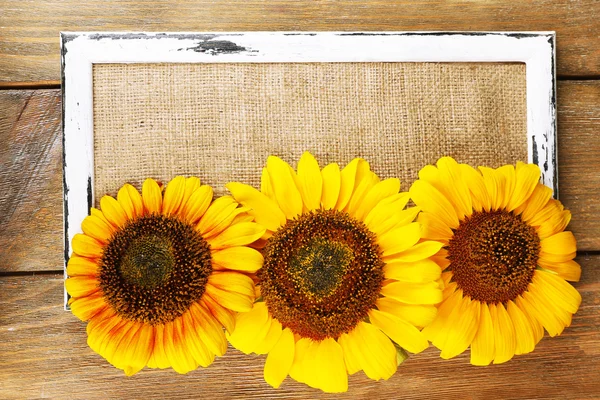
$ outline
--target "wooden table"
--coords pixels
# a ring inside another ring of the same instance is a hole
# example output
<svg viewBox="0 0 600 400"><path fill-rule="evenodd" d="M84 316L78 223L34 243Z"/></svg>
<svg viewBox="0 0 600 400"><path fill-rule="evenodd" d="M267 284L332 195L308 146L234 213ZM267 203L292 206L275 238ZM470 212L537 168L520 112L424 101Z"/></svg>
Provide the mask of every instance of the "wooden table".
<svg viewBox="0 0 600 400"><path fill-rule="evenodd" d="M171 371L145 370L129 379L86 346L85 325L63 309L62 240L61 101L59 75L59 31L77 30L196 31L279 30L557 30L559 153L559 178L562 202L574 213L570 228L578 239L580 251L577 258L583 269L581 281L575 284L584 300L570 327L558 338L544 338L532 354L519 356L507 363L483 368L468 365L468 352L450 361L440 360L434 347L408 360L388 382L371 382L361 373L351 377L348 398L600 398L600 162L600 1L539 0L535 2L507 0L467 1L424 0L420 1L387 0L355 1L294 0L198 1L119 1L112 2L85 0L40 1L2 0L0 10L0 398L200 398L331 397L288 379L279 390L272 390L262 379L263 357L246 356L232 349L209 368L181 376Z"/></svg>

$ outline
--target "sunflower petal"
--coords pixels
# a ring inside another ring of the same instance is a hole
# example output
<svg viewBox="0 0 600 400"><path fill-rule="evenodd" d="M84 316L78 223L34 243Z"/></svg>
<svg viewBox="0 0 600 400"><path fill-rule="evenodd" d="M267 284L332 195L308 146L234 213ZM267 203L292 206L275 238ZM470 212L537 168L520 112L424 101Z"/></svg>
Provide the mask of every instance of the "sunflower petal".
<svg viewBox="0 0 600 400"><path fill-rule="evenodd" d="M516 349L516 340L514 326L512 321L508 313L503 304L490 305L490 309L494 328L494 335L495 351L494 364L498 364L503 363L509 360L514 356Z"/></svg>
<svg viewBox="0 0 600 400"><path fill-rule="evenodd" d="M198 223L196 229L204 236L212 230L218 227L221 222L225 219L239 206L232 196L223 196L218 198L211 204Z"/></svg>
<svg viewBox="0 0 600 400"><path fill-rule="evenodd" d="M376 184L367 192L365 197L359 202L354 214L357 219L363 221L371 210L380 202L384 199L389 197L398 193L400 189L400 180L396 178L390 178Z"/></svg>
<svg viewBox="0 0 600 400"><path fill-rule="evenodd" d="M297 169L297 174L299 185L298 189L299 189L305 206L309 211L318 209L320 207L323 185L323 181L320 169L318 163L314 157L310 152L304 152L299 161Z"/></svg>
<svg viewBox="0 0 600 400"><path fill-rule="evenodd" d="M73 297L83 297L88 296L100 290L99 281L95 277L85 276L76 276L68 278L65 282L65 286L68 293Z"/></svg>
<svg viewBox="0 0 600 400"><path fill-rule="evenodd" d="M227 332L232 332L235 328L235 318L232 312L219 304L210 296L203 296L201 299L201 303L205 306L219 323L224 326Z"/></svg>
<svg viewBox="0 0 600 400"><path fill-rule="evenodd" d="M315 373L320 378L318 388L328 393L339 393L348 391L348 378L342 349L338 343L332 338L326 338L320 342L316 351L315 364Z"/></svg>
<svg viewBox="0 0 600 400"><path fill-rule="evenodd" d="M391 314L373 309L369 310L369 318L372 324L381 330L395 342L403 348L412 353L419 353L426 349L430 344L420 331L413 325Z"/></svg>
<svg viewBox="0 0 600 400"><path fill-rule="evenodd" d="M377 308L381 311L394 315L406 321L415 326L422 327L429 325L435 318L437 314L437 308L433 305L414 305L403 303L393 299L385 297L380 297L376 302Z"/></svg>
<svg viewBox="0 0 600 400"><path fill-rule="evenodd" d="M67 267L67 275L71 277L76 276L94 276L98 274L99 267L97 262L90 258L77 256L76 254L72 254L68 262Z"/></svg>
<svg viewBox="0 0 600 400"><path fill-rule="evenodd" d="M88 215L83 221L81 225L83 232L87 235L97 240L103 244L105 244L108 242L115 230L113 226L97 216L93 215Z"/></svg>
<svg viewBox="0 0 600 400"><path fill-rule="evenodd" d="M161 188L155 180L149 178L144 181L142 188L142 198L145 210L149 213L161 213L163 200L162 196L162 192Z"/></svg>
<svg viewBox="0 0 600 400"><path fill-rule="evenodd" d="M464 352L472 343L477 331L478 325L478 320L480 313L480 302L468 299L463 299L463 308L457 318L453 323L446 326L449 330L445 345L440 355L444 359L450 359Z"/></svg>
<svg viewBox="0 0 600 400"><path fill-rule="evenodd" d="M446 194L454 207L457 215L459 219L471 215L473 209L471 196L466 181L463 179L460 166L452 157L442 157L436 162L439 170L439 178L443 184Z"/></svg>
<svg viewBox="0 0 600 400"><path fill-rule="evenodd" d="M322 178L322 190L321 207L326 210L334 208L339 198L341 182L341 172L338 164L332 163L323 168L321 172Z"/></svg>
<svg viewBox="0 0 600 400"><path fill-rule="evenodd" d="M71 297L69 304L72 313L82 321L87 321L96 315L104 310L108 305L104 299L101 293L94 293L84 297L74 298L76 297Z"/></svg>
<svg viewBox="0 0 600 400"><path fill-rule="evenodd" d="M561 278L549 272L538 270L534 274L531 284L540 291L544 291L547 296L551 298L552 303L572 314L576 313L581 303L582 299L580 293L571 285Z"/></svg>
<svg viewBox="0 0 600 400"><path fill-rule="evenodd" d="M261 253L255 249L243 246L236 246L234 247L229 247L212 252L212 262L221 266L227 269L248 272L255 272L262 267L264 259Z"/></svg>
<svg viewBox="0 0 600 400"><path fill-rule="evenodd" d="M518 355L529 353L534 350L535 344L536 344L533 330L527 317L513 301L508 301L507 306L508 314L514 326L516 342L515 354Z"/></svg>
<svg viewBox="0 0 600 400"><path fill-rule="evenodd" d="M253 350L254 353L259 354L266 354L270 352L277 342L282 333L283 329L282 325L279 321L275 319L271 319L271 323L269 329L262 342L256 344L256 346Z"/></svg>
<svg viewBox="0 0 600 400"><path fill-rule="evenodd" d="M278 228L286 223L286 217L279 207L277 203L269 198L264 194L251 187L251 186L235 182L232 182L225 185L237 202L251 209L247 212L254 217L255 221L272 231L276 231Z"/></svg>
<svg viewBox="0 0 600 400"><path fill-rule="evenodd" d="M537 231L539 236L541 240L543 240L558 233L563 231L569 223L571 219L571 214L569 210L564 210L554 214L547 220L540 225Z"/></svg>
<svg viewBox="0 0 600 400"><path fill-rule="evenodd" d="M208 348L201 338L200 333L193 318L191 313L187 312L182 317L183 321L183 325L185 328L185 340L186 348L189 353L197 364L203 367L208 367L214 360L214 355Z"/></svg>
<svg viewBox="0 0 600 400"><path fill-rule="evenodd" d="M384 296L390 297L399 301L409 304L436 304L442 302L442 292L439 288L437 282L415 283L410 283L398 281L393 281L390 283L383 286L380 293Z"/></svg>
<svg viewBox="0 0 600 400"><path fill-rule="evenodd" d="M294 335L290 329L286 328L282 332L281 336L273 348L268 354L266 360L264 370L264 378L266 382L274 388L278 388L288 374L294 359L295 348Z"/></svg>
<svg viewBox="0 0 600 400"><path fill-rule="evenodd" d="M489 307L487 304L481 304L477 331L471 344L471 355L470 362L472 365L485 366L490 364L493 360L495 356L494 333L494 327Z"/></svg>
<svg viewBox="0 0 600 400"><path fill-rule="evenodd" d="M377 380L382 379L387 380L397 371L396 350L390 339L382 332L371 324L359 321L354 330L347 334L346 340L360 364L361 368L370 379Z"/></svg>
<svg viewBox="0 0 600 400"><path fill-rule="evenodd" d="M207 285L205 293L209 295L217 302L223 306L231 310L241 312L246 312L252 309L252 305L254 300L254 295L250 296L240 293L224 290L212 285Z"/></svg>
<svg viewBox="0 0 600 400"><path fill-rule="evenodd" d="M228 247L246 245L250 244L259 239L267 231L260 225L253 222L244 222L234 225L233 225L226 229L219 235L210 239L209 242L212 250L219 250Z"/></svg>
<svg viewBox="0 0 600 400"><path fill-rule="evenodd" d="M377 238L377 242L382 250L384 257L396 254L401 253L411 248L419 241L421 233L421 225L418 223L413 223L393 229Z"/></svg>
<svg viewBox="0 0 600 400"><path fill-rule="evenodd" d="M540 170L538 166L534 164L527 164L517 161L515 175L515 186L514 191L507 205L507 211L512 211L516 209L529 199L540 180Z"/></svg>
<svg viewBox="0 0 600 400"><path fill-rule="evenodd" d="M547 238L541 241L541 251L544 253L555 254L559 255L576 253L576 240L571 231L563 231Z"/></svg>
<svg viewBox="0 0 600 400"><path fill-rule="evenodd" d="M579 264L573 260L570 260L562 262L552 262L548 261L544 258L540 258L538 261L539 266L543 268L551 271L555 273L562 278L569 281L579 281L581 274L581 268Z"/></svg>
<svg viewBox="0 0 600 400"><path fill-rule="evenodd" d="M355 183L357 175L358 166L366 161L359 158L355 158L347 165L342 170L340 174L340 186L339 195L334 209L341 210L345 208L351 197L355 187Z"/></svg>
<svg viewBox="0 0 600 400"><path fill-rule="evenodd" d="M226 336L232 346L246 354L252 353L257 346L264 340L270 328L270 320L267 308L265 302L259 302L254 304L253 308L247 312L236 315L236 326L233 332Z"/></svg>
<svg viewBox="0 0 600 400"><path fill-rule="evenodd" d="M419 208L425 212L434 214L437 217L447 226L452 229L458 228L459 222L456 212L447 198L433 186L428 182L417 180L412 185L409 192L411 198Z"/></svg>
<svg viewBox="0 0 600 400"><path fill-rule="evenodd" d="M208 350L218 356L222 356L225 354L227 347L227 340L224 332L221 326L217 322L208 309L198 303L193 303L189 310L194 320L194 325L199 335L202 339ZM211 285L207 285L209 288Z"/></svg>
<svg viewBox="0 0 600 400"><path fill-rule="evenodd" d="M403 262L412 262L424 259L432 256L436 254L443 247L443 243L435 241L423 241L400 253L389 256L384 258L384 262L392 262L396 261Z"/></svg>
<svg viewBox="0 0 600 400"><path fill-rule="evenodd" d="M213 197L213 189L207 185L202 185L191 194L187 202L184 203L180 214L186 220L193 224L198 222L205 214L211 204Z"/></svg>
<svg viewBox="0 0 600 400"><path fill-rule="evenodd" d="M547 205L551 198L552 194L552 189L549 188L540 183L538 183L529 197L525 202L514 210L514 213L522 216L523 221L528 223Z"/></svg>
<svg viewBox="0 0 600 400"><path fill-rule="evenodd" d="M292 219L302 213L303 207L302 197L296 183L289 165L278 157L270 156L267 160L267 167L268 173L271 179L271 184L275 197L280 208L288 219Z"/></svg>
<svg viewBox="0 0 600 400"><path fill-rule="evenodd" d="M434 281L440 278L441 274L441 268L435 262L430 259L425 259L410 263L396 262L389 263L384 266L384 272L386 279L393 279L408 282L427 282Z"/></svg>
<svg viewBox="0 0 600 400"><path fill-rule="evenodd" d="M468 182L469 190L471 192L473 209L476 211L483 211L481 210L489 211L491 208L491 200L485 185L483 177L480 172L479 172L469 165L465 164L460 164L459 166L461 175L463 175L465 181Z"/></svg>
<svg viewBox="0 0 600 400"><path fill-rule="evenodd" d="M118 192L117 196L117 200L127 215L128 219L132 219L139 216L143 215L143 205L141 196L137 190L133 186L129 184L124 184Z"/></svg>

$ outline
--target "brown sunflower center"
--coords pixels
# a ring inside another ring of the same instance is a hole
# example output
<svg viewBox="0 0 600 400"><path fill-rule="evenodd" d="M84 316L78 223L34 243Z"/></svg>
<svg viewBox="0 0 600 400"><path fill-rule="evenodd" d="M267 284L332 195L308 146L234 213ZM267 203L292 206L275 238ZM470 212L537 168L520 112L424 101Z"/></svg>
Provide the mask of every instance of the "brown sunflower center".
<svg viewBox="0 0 600 400"><path fill-rule="evenodd" d="M375 241L375 235L362 223L350 217L347 213L331 210L318 210L289 221L268 240L264 250L265 261L259 273L262 295L272 316L300 336L320 340L329 337L335 338L352 330L358 322L365 319L369 310L373 308L379 295L384 277L379 247Z"/></svg>
<svg viewBox="0 0 600 400"><path fill-rule="evenodd" d="M109 304L124 318L140 322L159 324L171 321L185 313L193 302L197 301L204 293L207 281L212 269L209 245L193 227L175 218L156 214L135 219L129 222L113 235L103 253L99 275L100 285Z"/></svg>
<svg viewBox="0 0 600 400"><path fill-rule="evenodd" d="M449 268L453 274L453 280L464 293L473 299L488 303L499 303L514 299L526 290L533 277L540 251L540 240L534 228L525 223L520 216L503 210L487 212L475 212L460 223L448 245Z"/></svg>

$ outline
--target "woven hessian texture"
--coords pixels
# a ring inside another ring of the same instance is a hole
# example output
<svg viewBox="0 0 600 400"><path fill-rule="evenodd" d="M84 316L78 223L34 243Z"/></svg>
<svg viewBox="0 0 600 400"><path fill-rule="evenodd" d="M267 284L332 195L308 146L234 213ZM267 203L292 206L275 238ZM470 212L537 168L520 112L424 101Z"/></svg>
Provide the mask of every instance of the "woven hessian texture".
<svg viewBox="0 0 600 400"><path fill-rule="evenodd" d="M217 195L226 193L224 185L233 179L259 187L261 170L269 154L278 155L294 166L304 150L311 150L321 165L337 161L342 167L356 156L364 157L381 178L400 177L405 191L416 178L419 169L445 155L454 156L459 162L494 167L527 159L526 118L526 85L524 64L447 63L330 63L230 64L95 64L93 71L94 96L93 101L94 124L95 190L96 202L104 194L113 194L127 181L139 188L147 176L166 182L178 174L199 176L203 183L212 185Z"/></svg>

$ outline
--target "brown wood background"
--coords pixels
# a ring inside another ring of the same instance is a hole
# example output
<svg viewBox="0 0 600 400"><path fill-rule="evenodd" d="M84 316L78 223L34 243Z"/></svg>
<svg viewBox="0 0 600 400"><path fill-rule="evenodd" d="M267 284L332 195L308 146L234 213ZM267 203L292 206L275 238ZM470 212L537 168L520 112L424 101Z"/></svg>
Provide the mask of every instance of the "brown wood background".
<svg viewBox="0 0 600 400"><path fill-rule="evenodd" d="M335 1L315 0L177 1L1 0L0 5L0 399L41 398L199 398L207 396L218 398L395 398L426 399L600 398L600 187L600 1L553 0L523 1L397 0ZM273 390L262 381L262 358L246 356L232 349L210 368L181 376L169 371L145 370L129 379L86 347L85 325L62 309L62 180L61 101L59 81L59 32L80 30L171 31L306 30L446 30L557 30L559 153L559 178L561 199L574 215L570 228L578 239L583 276L575 285L584 298L580 309L563 335L557 338L544 338L532 354L520 356L505 364L481 368L468 365L468 353L449 361L440 360L434 347L408 360L388 382L370 382L361 372L350 379L350 392L343 396L328 396L288 379L279 390Z"/></svg>

